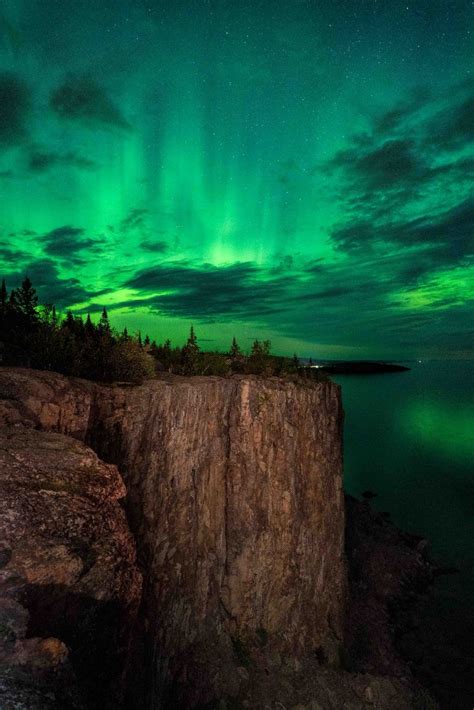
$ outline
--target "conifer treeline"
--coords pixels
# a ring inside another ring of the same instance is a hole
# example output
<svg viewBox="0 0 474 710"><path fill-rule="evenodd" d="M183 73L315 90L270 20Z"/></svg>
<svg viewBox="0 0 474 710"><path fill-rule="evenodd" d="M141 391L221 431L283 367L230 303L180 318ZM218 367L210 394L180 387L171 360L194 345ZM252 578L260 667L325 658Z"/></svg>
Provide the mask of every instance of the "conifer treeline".
<svg viewBox="0 0 474 710"><path fill-rule="evenodd" d="M68 311L65 317L59 316L54 305L40 305L36 292L29 278L25 278L20 287L8 293L3 280L0 290L0 362L5 365L13 365L60 372L64 374L107 382L116 381L140 382L155 375L159 370L186 375L228 375L234 373L281 375L298 373L299 363L296 356L292 359L270 355L270 341L255 340L248 355L243 353L234 336L228 353L201 351L193 326L184 347L172 347L170 339L159 345L147 336L142 340L140 333L134 336L129 334L126 328L120 333L112 328L105 307L97 324L93 322L89 314L85 319Z"/></svg>

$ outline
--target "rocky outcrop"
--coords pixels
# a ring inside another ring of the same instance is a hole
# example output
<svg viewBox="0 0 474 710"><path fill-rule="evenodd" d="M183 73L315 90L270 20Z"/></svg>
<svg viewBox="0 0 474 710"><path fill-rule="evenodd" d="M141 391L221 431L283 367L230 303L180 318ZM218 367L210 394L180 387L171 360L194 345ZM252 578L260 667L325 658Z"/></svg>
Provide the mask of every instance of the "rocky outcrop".
<svg viewBox="0 0 474 710"><path fill-rule="evenodd" d="M141 593L141 577L135 562L135 545L119 502L126 491L115 466L105 464L83 443L56 433L41 433L18 423L0 430L0 620L0 703L3 708L92 707L114 707L121 701L131 631Z"/></svg>
<svg viewBox="0 0 474 710"><path fill-rule="evenodd" d="M220 378L163 377L140 386L103 386L50 373L0 369L0 422L7 436L26 436L25 427L56 434L28 430L33 458L46 447L51 447L50 488L49 496L59 498L58 517L69 521L54 537L54 555L44 551L42 538L30 545L30 568L41 574L52 567L66 579L41 585L68 588L74 598L104 601L120 598L121 608L130 609L134 602L125 593L137 587L130 539L117 522L123 547L99 555L104 572L88 567L94 547L118 518L105 515L112 492L103 482L118 472L110 464L117 464L127 487L126 508L144 576L140 624L130 657L136 662L128 676L128 706L132 708L189 707L228 707L361 708L372 706L387 710L413 707L413 692L407 682L347 673L339 669L347 591L344 551L344 503L342 489L342 413L339 388L331 383L295 383L250 377ZM75 641L66 635L72 619L60 605L66 623L44 625L52 609L33 593L40 585L33 581L27 604L31 617L27 636L54 636L73 650ZM100 504L78 509L75 486L80 485L87 501L95 484L105 497ZM56 480L60 460L73 456L76 464L68 467L69 495ZM87 443L108 465L92 458L79 476L73 475L78 457L95 456L79 440ZM87 674L80 668L88 652L76 642L81 651L71 652L71 666L83 679ZM76 525L93 536L77 547L66 536ZM99 656L107 657L104 648L124 647L99 633ZM97 623L92 631L124 628L115 616L110 623ZM122 586L119 571L132 576ZM104 600L96 595L102 586L107 590ZM21 475L16 488L24 489Z"/></svg>
<svg viewBox="0 0 474 710"><path fill-rule="evenodd" d="M417 593L425 591L434 579L436 567L426 556L427 541L422 538L402 532L391 523L387 516L373 510L367 502L361 502L350 496L346 496L346 550L349 567L350 595L346 618L346 657L349 667L354 671L402 676L407 673L407 664L396 647L396 629L398 612L414 601Z"/></svg>
<svg viewBox="0 0 474 710"><path fill-rule="evenodd" d="M451 575L459 573L451 567L441 567L431 560L428 554L428 541L418 536L401 531L390 520L389 514L377 512L367 503L346 495L346 554L348 562L349 598L346 617L345 664L351 671L411 678L418 686L418 707L435 707L435 703L424 689L428 688L443 709L462 710L471 706L473 698L474 660L472 651L473 621L465 600L459 598L459 581L453 591L449 584Z"/></svg>

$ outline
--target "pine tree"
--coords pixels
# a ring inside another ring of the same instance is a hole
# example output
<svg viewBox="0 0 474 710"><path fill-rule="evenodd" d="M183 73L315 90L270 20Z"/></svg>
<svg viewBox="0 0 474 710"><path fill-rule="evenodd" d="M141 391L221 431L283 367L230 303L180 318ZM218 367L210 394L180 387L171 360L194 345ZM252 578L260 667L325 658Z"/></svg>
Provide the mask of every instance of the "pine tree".
<svg viewBox="0 0 474 710"><path fill-rule="evenodd" d="M251 352L251 357L258 357L262 355L262 346L259 340L257 339L253 342Z"/></svg>
<svg viewBox="0 0 474 710"><path fill-rule="evenodd" d="M85 327L85 333L86 337L92 338L95 334L96 330L94 325L91 320L90 313L88 313L86 318Z"/></svg>
<svg viewBox="0 0 474 710"><path fill-rule="evenodd" d="M111 330L108 315L106 308L104 306L101 316L98 327L100 335L111 335Z"/></svg>
<svg viewBox="0 0 474 710"><path fill-rule="evenodd" d="M197 343L197 338L194 329L193 325L191 325L190 329L190 333L185 347L190 351L194 351L195 352L199 351L199 347Z"/></svg>
<svg viewBox="0 0 474 710"><path fill-rule="evenodd" d="M253 344L248 362L251 372L258 374L263 374L271 369L270 352L271 344L269 340L261 342L257 339L256 339Z"/></svg>
<svg viewBox="0 0 474 710"><path fill-rule="evenodd" d="M235 359L242 356L242 353L240 348L236 340L235 335L232 340L232 342L230 350L230 356Z"/></svg>
<svg viewBox="0 0 474 710"><path fill-rule="evenodd" d="M199 355L199 348L196 335L193 326L191 326L190 333L185 346L183 347L181 355L182 355L183 369L184 374L192 375L197 374Z"/></svg>
<svg viewBox="0 0 474 710"><path fill-rule="evenodd" d="M72 335L75 331L75 326L74 317L71 311L69 310L68 309L65 320L63 322L63 327L70 331Z"/></svg>
<svg viewBox="0 0 474 710"><path fill-rule="evenodd" d="M38 315L37 311L38 303L38 297L30 279L26 276L19 289L17 289L15 293L16 307L18 311L22 316L27 325L32 326L38 321Z"/></svg>

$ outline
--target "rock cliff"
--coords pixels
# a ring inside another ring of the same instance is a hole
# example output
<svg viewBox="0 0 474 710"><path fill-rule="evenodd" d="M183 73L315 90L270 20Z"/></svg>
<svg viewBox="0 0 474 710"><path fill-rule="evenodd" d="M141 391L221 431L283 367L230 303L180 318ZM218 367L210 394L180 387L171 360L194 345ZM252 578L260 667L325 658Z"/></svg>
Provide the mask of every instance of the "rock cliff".
<svg viewBox="0 0 474 710"><path fill-rule="evenodd" d="M67 557L64 565L50 564L69 571L67 581L53 580L50 584L66 586L69 594L95 599L99 588L128 610L133 604L138 586L130 539L121 527L121 510L108 518L106 501L119 497L120 484L116 479L114 495L103 479L116 475L116 463L127 487L126 507L144 577L140 623L129 658L135 663L128 675L128 706L139 708L180 707L214 707L213 702L220 701L219 707L282 707L277 703L312 708L365 707L374 703L381 708L410 708L410 691L403 682L353 675L336 670L343 636L347 586L344 553L344 504L342 488L342 413L339 388L332 383L299 385L275 379L261 380L252 377L218 378L161 378L139 386L103 386L50 373L0 369L0 423L12 448L26 446L34 458L50 446L52 488L59 502L53 517L80 524L75 486L80 484L80 496L99 496L101 503L88 508L90 537L76 549L67 543L52 556ZM52 635L71 646L66 628L42 623L47 614L40 601L26 604L34 621L28 632L39 636ZM113 540L91 587L87 587L91 554L99 540L92 533L113 528ZM40 557L29 567L43 569L44 542L33 540L31 547ZM114 619L109 625L125 638L133 622ZM70 490L55 481L62 455ZM81 441L90 446L107 464L94 459L76 469L78 457L96 456ZM20 475L15 485L22 501L29 490ZM81 672L83 653L73 670Z"/></svg>

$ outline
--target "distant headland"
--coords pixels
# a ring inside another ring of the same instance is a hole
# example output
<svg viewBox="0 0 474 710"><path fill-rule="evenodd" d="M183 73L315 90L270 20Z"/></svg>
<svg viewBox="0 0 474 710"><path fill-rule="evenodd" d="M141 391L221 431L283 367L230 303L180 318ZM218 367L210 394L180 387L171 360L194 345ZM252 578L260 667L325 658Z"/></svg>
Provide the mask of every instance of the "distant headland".
<svg viewBox="0 0 474 710"><path fill-rule="evenodd" d="M375 361L333 361L329 362L322 362L318 364L308 364L308 368L314 369L331 374L349 374L347 375L358 374L362 375L371 374L397 373L410 370L410 368L402 365L385 362Z"/></svg>

